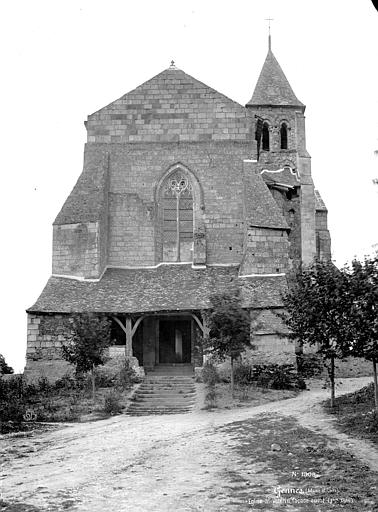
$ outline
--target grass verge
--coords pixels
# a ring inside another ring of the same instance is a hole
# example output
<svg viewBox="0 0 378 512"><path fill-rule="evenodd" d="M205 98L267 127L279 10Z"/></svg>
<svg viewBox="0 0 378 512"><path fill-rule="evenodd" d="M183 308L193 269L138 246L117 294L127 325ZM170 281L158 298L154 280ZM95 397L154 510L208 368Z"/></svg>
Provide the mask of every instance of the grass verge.
<svg viewBox="0 0 378 512"><path fill-rule="evenodd" d="M263 405L263 404L274 401L288 399L298 396L299 390L278 390L265 388L254 385L235 385L234 396L232 397L229 383L217 383L215 386L215 396L214 405L205 408L210 409L229 409Z"/></svg>
<svg viewBox="0 0 378 512"><path fill-rule="evenodd" d="M220 429L229 435L231 448L239 455L238 470L228 468L224 470L228 485L224 492L228 494L233 503L239 505L238 510L280 510L309 512L330 511L378 511L377 495L378 475L352 455L338 448L336 443L330 438L301 427L294 418L271 415L264 415L247 421L235 422Z"/></svg>
<svg viewBox="0 0 378 512"><path fill-rule="evenodd" d="M374 406L374 390L373 383L353 393L337 397L335 401L335 407L331 409L329 400L323 403L324 408L327 413L334 415L339 429L344 432L355 436L359 438L367 439L378 445L378 416Z"/></svg>

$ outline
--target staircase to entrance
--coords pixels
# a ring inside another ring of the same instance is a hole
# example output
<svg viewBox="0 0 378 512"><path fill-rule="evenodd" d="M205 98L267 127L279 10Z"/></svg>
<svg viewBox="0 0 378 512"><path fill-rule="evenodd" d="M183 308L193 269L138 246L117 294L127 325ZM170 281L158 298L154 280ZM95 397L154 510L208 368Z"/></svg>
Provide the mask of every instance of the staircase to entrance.
<svg viewBox="0 0 378 512"><path fill-rule="evenodd" d="M145 379L136 392L130 405L127 410L127 414L134 416L165 414L171 414L188 413L192 411L196 400L193 365L173 364L171 365L162 365L156 366L153 370L148 372Z"/></svg>

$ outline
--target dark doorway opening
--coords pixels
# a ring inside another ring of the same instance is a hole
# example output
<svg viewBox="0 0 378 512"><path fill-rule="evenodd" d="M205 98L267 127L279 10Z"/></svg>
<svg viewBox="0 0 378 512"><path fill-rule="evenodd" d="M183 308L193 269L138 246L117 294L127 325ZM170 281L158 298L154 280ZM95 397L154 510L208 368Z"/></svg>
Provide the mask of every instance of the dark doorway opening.
<svg viewBox="0 0 378 512"><path fill-rule="evenodd" d="M191 363L191 320L182 320L170 319L168 320L160 320L159 335L159 363L163 364L184 363Z"/></svg>

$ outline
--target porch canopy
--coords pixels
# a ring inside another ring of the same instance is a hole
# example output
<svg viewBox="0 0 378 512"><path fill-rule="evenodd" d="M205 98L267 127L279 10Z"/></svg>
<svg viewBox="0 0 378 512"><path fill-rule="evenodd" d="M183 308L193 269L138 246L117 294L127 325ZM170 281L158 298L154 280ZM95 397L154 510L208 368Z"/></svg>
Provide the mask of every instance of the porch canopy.
<svg viewBox="0 0 378 512"><path fill-rule="evenodd" d="M285 275L240 277L238 267L208 267L201 269L193 269L191 264L182 264L178 265L163 265L150 269L130 269L108 268L99 281L88 281L65 277L51 276L41 295L33 306L28 309L28 313L47 314L66 314L90 312L108 314L124 332L126 344L125 352L128 357L133 357L133 339L140 324L149 317L159 315L165 318L170 315L183 315L194 320L205 337L207 333L207 326L197 313L209 308L210 304L209 298L212 294L225 292L236 285L240 285L242 296L242 305L247 308L256 309L282 308L282 293L286 291L287 284ZM146 339L153 338L153 329Z"/></svg>
<svg viewBox="0 0 378 512"><path fill-rule="evenodd" d="M165 311L188 311L208 309L210 305L209 298L212 294L225 292L235 285L241 285L243 307L257 309L282 308L282 295L288 289L285 275L268 276L238 277L238 267L207 267L203 269L193 269L190 263L179 265L163 265L150 269L130 269L108 268L101 279L95 282L55 276L50 277L44 289L35 304L26 311L30 313L72 313L91 312L132 314Z"/></svg>

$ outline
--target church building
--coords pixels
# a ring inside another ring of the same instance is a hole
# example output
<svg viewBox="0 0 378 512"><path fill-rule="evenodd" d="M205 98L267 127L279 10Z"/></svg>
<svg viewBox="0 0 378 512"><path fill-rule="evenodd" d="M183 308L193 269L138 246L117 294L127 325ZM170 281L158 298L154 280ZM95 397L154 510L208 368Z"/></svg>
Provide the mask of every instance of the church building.
<svg viewBox="0 0 378 512"><path fill-rule="evenodd" d="M159 74L88 117L85 123L87 134L82 173L53 223L52 274L36 303L28 309L28 332L26 376L44 375L57 378L65 373L68 364L61 358L61 345L67 337L67 320L73 313L92 312L106 314L112 321L112 345L110 355L124 354L148 372L160 365L202 365L201 337L207 333L203 313L209 306L209 295L240 286L244 307L259 312L259 329L254 343L259 357L277 361L288 360L295 354L293 345L281 337L277 314L282 308L282 296L287 288L287 273L301 263L310 263L314 257L330 258L330 237L327 226L327 210L312 180L310 155L306 150L304 105L296 96L272 51L269 36L269 49L251 99L243 106L187 74L173 63Z"/></svg>

